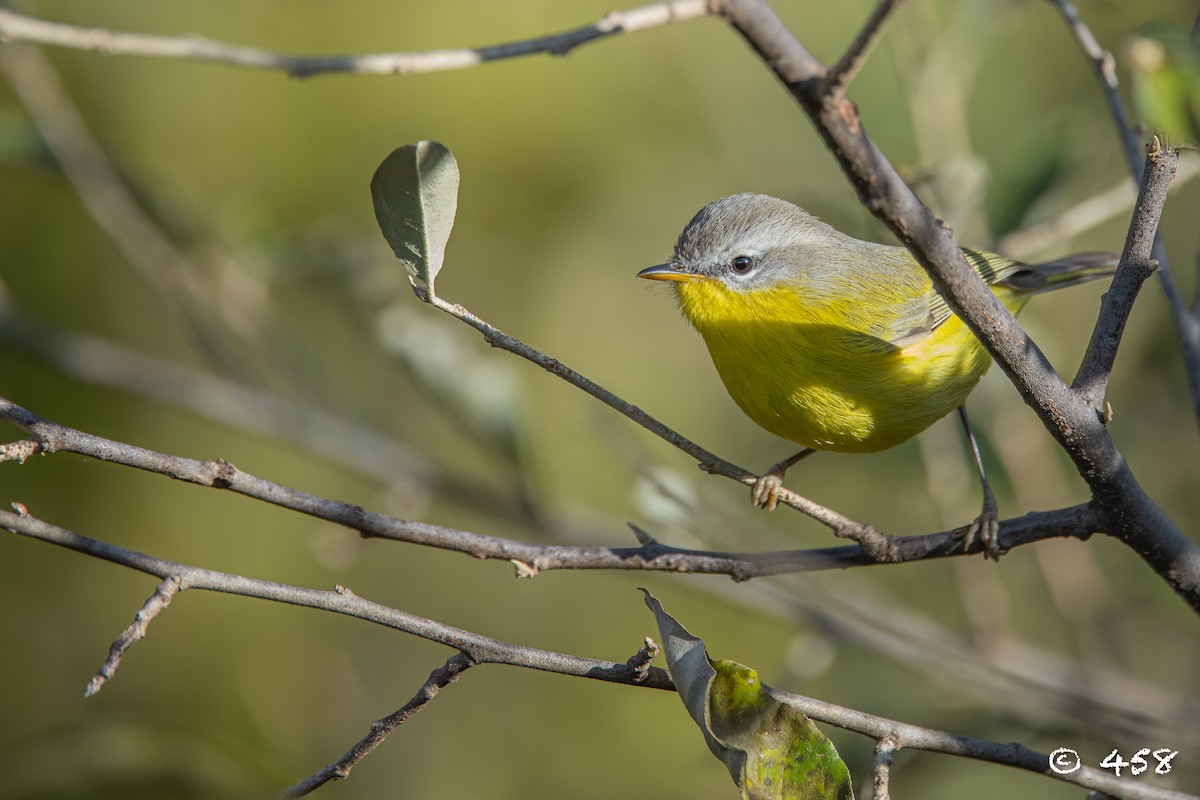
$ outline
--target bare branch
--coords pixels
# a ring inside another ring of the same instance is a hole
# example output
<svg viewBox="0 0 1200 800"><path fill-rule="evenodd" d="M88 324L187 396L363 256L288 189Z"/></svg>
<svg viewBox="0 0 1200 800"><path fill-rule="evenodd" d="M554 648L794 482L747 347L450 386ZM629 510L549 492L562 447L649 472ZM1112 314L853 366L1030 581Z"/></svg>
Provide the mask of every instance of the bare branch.
<svg viewBox="0 0 1200 800"><path fill-rule="evenodd" d="M223 459L201 461L165 454L99 437L49 421L0 396L0 416L37 437L43 453L70 452L164 475L193 484L230 491L350 528L364 536L408 542L467 554L477 558L506 560L514 564L523 578L554 569L603 569L665 571L728 575L736 580L803 571L825 570L882 563L862 546L749 553L695 551L663 545L651 539L634 548L579 547L527 543L393 517L366 510L357 505L323 498L243 472ZM1083 505L1006 520L1001 525L1001 546L1007 549L1047 538L1066 536L1085 539L1098 530L1096 517L1091 506ZM931 534L889 538L890 563L958 556L981 551L978 545L964 552L957 530Z"/></svg>
<svg viewBox="0 0 1200 800"><path fill-rule="evenodd" d="M1166 200L1167 189L1176 171L1177 155L1170 146L1161 146L1156 136L1147 151L1146 163L1138 198L1117 273L1104 298L1089 345L1072 386L1077 391L1083 393L1093 407L1099 411L1105 409L1105 393L1124 329L1138 293L1155 268L1151 255L1161 213Z"/></svg>
<svg viewBox="0 0 1200 800"><path fill-rule="evenodd" d="M831 96L840 97L861 68L868 54L881 34L883 26L892 13L899 4L900 0L879 0L877 6L845 53L825 77L825 89Z"/></svg>
<svg viewBox="0 0 1200 800"><path fill-rule="evenodd" d="M771 694L800 710L813 719L872 737L879 741L886 740L891 750L912 749L961 756L1005 765L1055 778L1087 788L1104 791L1121 800L1197 800L1194 795L1115 777L1102 769L1086 766L1069 775L1059 775L1049 769L1049 757L1017 743L997 743L957 735L874 716L804 696L773 689Z"/></svg>
<svg viewBox="0 0 1200 800"><path fill-rule="evenodd" d="M894 753L899 743L899 736L893 732L878 739L876 743L873 770L873 800L890 800L889 783L891 769L894 759Z"/></svg>
<svg viewBox="0 0 1200 800"><path fill-rule="evenodd" d="M90 681L84 692L85 697L89 697L97 693L115 674L125 654L136 642L145 637L149 624L170 602L173 596L179 592L182 587L179 578L173 575L167 575L136 615L134 620L111 645L109 654L104 663Z"/></svg>
<svg viewBox="0 0 1200 800"><path fill-rule="evenodd" d="M184 565L91 539L34 518L21 508L18 513L0 511L0 528L163 578L177 575L181 589L196 588L322 610L358 618L454 648L464 660L441 675L436 670L430 680L435 684L455 669L459 673L471 664L502 664L629 685L670 690L674 687L666 671L657 668L595 660L503 642L364 600L342 586L332 592L287 585ZM896 748L911 748L994 762L1048 775L1048 757L1017 744L989 742L903 723L807 697L773 689L773 694L814 719L879 739L892 736ZM1196 800L1195 796L1139 783L1119 780L1100 770L1086 766L1073 774L1053 777L1128 800ZM412 702L387 719L401 722L426 703L422 689Z"/></svg>
<svg viewBox="0 0 1200 800"><path fill-rule="evenodd" d="M711 15L709 0L670 0L607 14L597 22L554 35L485 47L439 50L426 52L320 56L294 55L223 43L197 36L178 37L143 34L83 27L39 19L0 8L0 41L22 42L100 52L106 55L130 55L213 62L237 67L278 71L300 78L337 73L364 75L416 74L469 68L489 62L537 54L564 56L581 45L617 34L635 32Z"/></svg>
<svg viewBox="0 0 1200 800"><path fill-rule="evenodd" d="M445 687L455 682L461 674L475 664L468 655L460 652L448 659L444 665L434 670L426 681L409 702L392 714L373 723L369 733L342 756L316 773L282 792L281 797L289 800L305 796L330 781L347 778L355 765L380 745L398 727L424 708Z"/></svg>
<svg viewBox="0 0 1200 800"><path fill-rule="evenodd" d="M1120 96L1114 61L1112 54L1103 49L1082 19L1071 0L1048 0L1058 9L1073 36L1093 66L1116 126L1131 172L1136 180L1141 180L1142 155L1139 141L1133 124ZM1155 236L1152 256L1158 263L1160 279L1170 307L1181 346L1186 374L1193 403L1193 414L1200 423L1200 317L1190 313L1174 278L1161 237Z"/></svg>
<svg viewBox="0 0 1200 800"><path fill-rule="evenodd" d="M333 592L283 584L180 564L86 537L35 518L27 513L0 511L0 528L53 544L164 579L177 577L180 589L201 589L322 610L357 618L454 648L478 663L504 664L609 682L669 689L674 687L665 671L653 668L646 674L641 670L619 663L583 658L497 640L369 601L342 587Z"/></svg>

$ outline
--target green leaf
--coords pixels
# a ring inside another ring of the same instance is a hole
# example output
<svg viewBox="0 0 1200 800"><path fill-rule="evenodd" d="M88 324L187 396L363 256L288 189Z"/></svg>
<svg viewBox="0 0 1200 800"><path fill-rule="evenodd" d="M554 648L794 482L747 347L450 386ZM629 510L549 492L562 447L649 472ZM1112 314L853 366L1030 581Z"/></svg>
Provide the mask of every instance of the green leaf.
<svg viewBox="0 0 1200 800"><path fill-rule="evenodd" d="M376 218L383 235L413 281L419 281L425 285L430 297L434 296L434 280L443 263L446 246L454 221L459 183L459 171L453 155L442 144L432 141L422 141L398 148L387 156L373 175L371 189Z"/></svg>
<svg viewBox="0 0 1200 800"><path fill-rule="evenodd" d="M854 800L849 771L832 744L808 717L760 681L755 670L730 660L711 660L705 651L703 641L683 628L648 591L644 590L647 604L655 615L670 673L685 707L702 732L711 752L725 763L744 800Z"/></svg>

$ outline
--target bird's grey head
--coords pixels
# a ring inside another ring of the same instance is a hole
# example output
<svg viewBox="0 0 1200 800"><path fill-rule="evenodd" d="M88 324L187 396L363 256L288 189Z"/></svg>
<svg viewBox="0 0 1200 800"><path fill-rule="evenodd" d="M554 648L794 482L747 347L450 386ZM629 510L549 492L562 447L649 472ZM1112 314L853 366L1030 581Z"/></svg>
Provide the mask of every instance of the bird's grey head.
<svg viewBox="0 0 1200 800"><path fill-rule="evenodd" d="M821 263L819 252L837 248L846 236L793 204L767 195L746 193L718 199L701 209L686 226L677 241L671 266L676 270L717 279L732 287L744 290L769 287L796 278L797 265Z"/></svg>

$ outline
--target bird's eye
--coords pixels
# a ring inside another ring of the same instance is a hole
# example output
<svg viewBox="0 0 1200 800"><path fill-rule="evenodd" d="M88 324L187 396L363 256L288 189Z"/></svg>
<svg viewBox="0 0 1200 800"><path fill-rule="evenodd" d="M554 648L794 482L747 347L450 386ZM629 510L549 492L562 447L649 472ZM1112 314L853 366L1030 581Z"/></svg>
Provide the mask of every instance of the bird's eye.
<svg viewBox="0 0 1200 800"><path fill-rule="evenodd" d="M752 269L755 264L755 260L749 256L742 255L734 258L731 263L733 270L740 274L746 274Z"/></svg>

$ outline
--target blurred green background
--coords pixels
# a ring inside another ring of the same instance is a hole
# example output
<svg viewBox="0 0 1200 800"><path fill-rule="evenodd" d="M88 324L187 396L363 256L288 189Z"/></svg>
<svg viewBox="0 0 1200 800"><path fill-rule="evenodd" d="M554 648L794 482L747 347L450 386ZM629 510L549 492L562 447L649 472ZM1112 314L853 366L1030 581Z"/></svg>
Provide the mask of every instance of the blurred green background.
<svg viewBox="0 0 1200 800"><path fill-rule="evenodd" d="M463 325L415 301L375 224L367 184L392 147L428 137L452 148L463 173L459 212L438 292L607 387L736 464L762 469L795 449L752 425L724 394L702 344L663 294L632 276L668 256L679 229L709 199L745 190L778 194L857 236L887 241L790 98L722 22L707 19L610 39L557 59L542 56L426 76L293 78L205 63L69 52L8 47L0 89L0 393L42 415L98 435L192 458L224 458L255 475L399 516L530 541L630 546L629 520L670 544L726 550L830 546L827 530L790 512L754 512L742 486L700 474L687 458L568 385L484 343ZM1073 747L1093 766L1112 750L1179 749L1168 785L1200 792L1200 643L1195 616L1131 551L1104 536L1020 548L996 565L972 558L735 584L719 577L555 572L518 582L509 565L376 540L246 499L67 454L0 465L0 499L76 532L193 565L323 589L341 583L369 599L497 638L590 657L625 660L655 628L635 586L647 586L719 656L754 665L769 684L908 722L1043 749ZM267 797L328 763L411 695L449 650L380 628L307 610L191 591L178 596L101 694L84 702L83 688L156 580L18 536L5 536L0 554L0 797ZM874 139L964 243L1033 259L1122 245L1133 188L1094 75L1048 2L906 2L850 91ZM495 666L471 670L324 797L734 797L734 789L673 696ZM599 19L611 2L180 2L83 4L45 1L16 6L44 18L147 33L190 34L293 53L365 53L485 45L556 32ZM1190 533L1200 510L1200 453L1172 324L1157 280L1150 281L1134 312L1110 391L1114 437L1152 497ZM977 487L953 418L897 449L873 456L823 455L791 471L789 487L896 535L965 525L978 511ZM998 370L986 378L970 403L1005 517L1084 501L1086 488ZM892 776L896 797L1079 798L1079 789L1001 767L904 751ZM1094 285L1034 301L1022 320L1059 370L1073 375L1104 289ZM1080 3L1130 97L1129 38L1152 20L1188 30L1196 7L1180 0ZM80 199L45 141L78 115L137 199ZM822 60L836 59L872 4L776 3L801 40ZM1200 192L1190 151L1162 227L1184 296L1191 297ZM869 778L872 741L830 730L860 785ZM1027 231L1075 212L1086 224L1038 238Z"/></svg>

